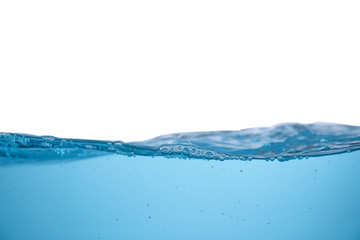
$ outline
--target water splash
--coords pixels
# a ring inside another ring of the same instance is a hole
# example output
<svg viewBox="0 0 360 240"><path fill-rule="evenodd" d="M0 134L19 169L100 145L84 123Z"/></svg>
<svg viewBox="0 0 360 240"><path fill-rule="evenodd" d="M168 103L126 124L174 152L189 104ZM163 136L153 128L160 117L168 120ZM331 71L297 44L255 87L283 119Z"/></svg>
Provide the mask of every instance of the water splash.
<svg viewBox="0 0 360 240"><path fill-rule="evenodd" d="M327 123L302 124L294 123L286 123L264 128L253 128L236 131L215 131L168 134L144 141L132 142L91 140L58 138L50 136L37 136L26 134L0 133L0 164L9 164L55 160L69 160L86 158L109 154L119 154L129 156L149 156L154 157L158 156L216 160L228 160L233 159L242 160L263 159L284 161L306 157L321 156L353 151L360 149L360 127L346 125Z"/></svg>

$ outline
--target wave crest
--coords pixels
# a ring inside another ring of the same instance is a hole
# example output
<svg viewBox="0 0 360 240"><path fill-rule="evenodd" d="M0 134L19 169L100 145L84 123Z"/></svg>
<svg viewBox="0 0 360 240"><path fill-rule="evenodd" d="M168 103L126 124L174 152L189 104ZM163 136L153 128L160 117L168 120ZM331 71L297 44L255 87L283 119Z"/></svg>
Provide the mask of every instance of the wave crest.
<svg viewBox="0 0 360 240"><path fill-rule="evenodd" d="M35 162L52 160L77 159L92 157L107 154L118 154L130 156L153 156L176 157L200 159L228 160L233 159L242 160L263 159L284 161L306 157L321 156L359 150L360 146L360 127L346 125L327 123L302 124L296 123L286 123L264 128L253 128L236 131L220 131L177 133L160 136L149 140L135 142L107 141L57 138L50 136L37 136L26 134L0 133L0 163L5 164L25 162Z"/></svg>

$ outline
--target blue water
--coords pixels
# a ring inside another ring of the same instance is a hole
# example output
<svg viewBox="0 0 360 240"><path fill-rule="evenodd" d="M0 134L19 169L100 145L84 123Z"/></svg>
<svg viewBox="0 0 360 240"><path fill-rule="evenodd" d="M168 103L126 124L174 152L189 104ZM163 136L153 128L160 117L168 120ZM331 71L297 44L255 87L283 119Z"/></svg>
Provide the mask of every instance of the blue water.
<svg viewBox="0 0 360 240"><path fill-rule="evenodd" d="M360 127L323 123L305 125L292 123L279 125L269 128L246 129L239 131L207 132L172 134L145 141L128 143L122 142L65 139L18 134L0 133L0 240L31 239L186 239L360 239L360 150Z"/></svg>

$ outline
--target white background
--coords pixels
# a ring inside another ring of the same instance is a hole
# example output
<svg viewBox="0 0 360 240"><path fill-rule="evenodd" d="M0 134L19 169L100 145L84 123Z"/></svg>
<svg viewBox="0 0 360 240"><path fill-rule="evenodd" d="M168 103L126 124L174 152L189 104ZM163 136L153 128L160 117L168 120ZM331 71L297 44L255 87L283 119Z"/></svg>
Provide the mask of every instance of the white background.
<svg viewBox="0 0 360 240"><path fill-rule="evenodd" d="M0 3L0 132L16 132L74 138L140 140L172 132L214 130L230 130L271 125L282 122L307 122L321 121L360 125L359 101L360 57L360 1L253 1L202 1L198 0L166 1L87 1L78 0L44 1L28 1L6 0Z"/></svg>

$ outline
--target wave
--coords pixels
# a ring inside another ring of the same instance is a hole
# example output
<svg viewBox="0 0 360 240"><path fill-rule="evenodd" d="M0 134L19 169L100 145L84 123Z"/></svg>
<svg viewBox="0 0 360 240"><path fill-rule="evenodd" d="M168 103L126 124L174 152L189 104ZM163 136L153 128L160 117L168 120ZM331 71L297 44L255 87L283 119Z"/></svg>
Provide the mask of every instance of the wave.
<svg viewBox="0 0 360 240"><path fill-rule="evenodd" d="M360 127L330 123L301 124L297 123L285 123L270 127L245 129L237 131L219 131L176 133L160 136L149 140L133 142L92 140L59 138L50 136L37 136L28 134L6 133L0 133L0 164L8 164L64 160L80 159L111 154L117 154L129 156L148 156L155 157L159 156L196 159L219 160L249 160L256 159L285 161L289 160L343 153L360 150Z"/></svg>

